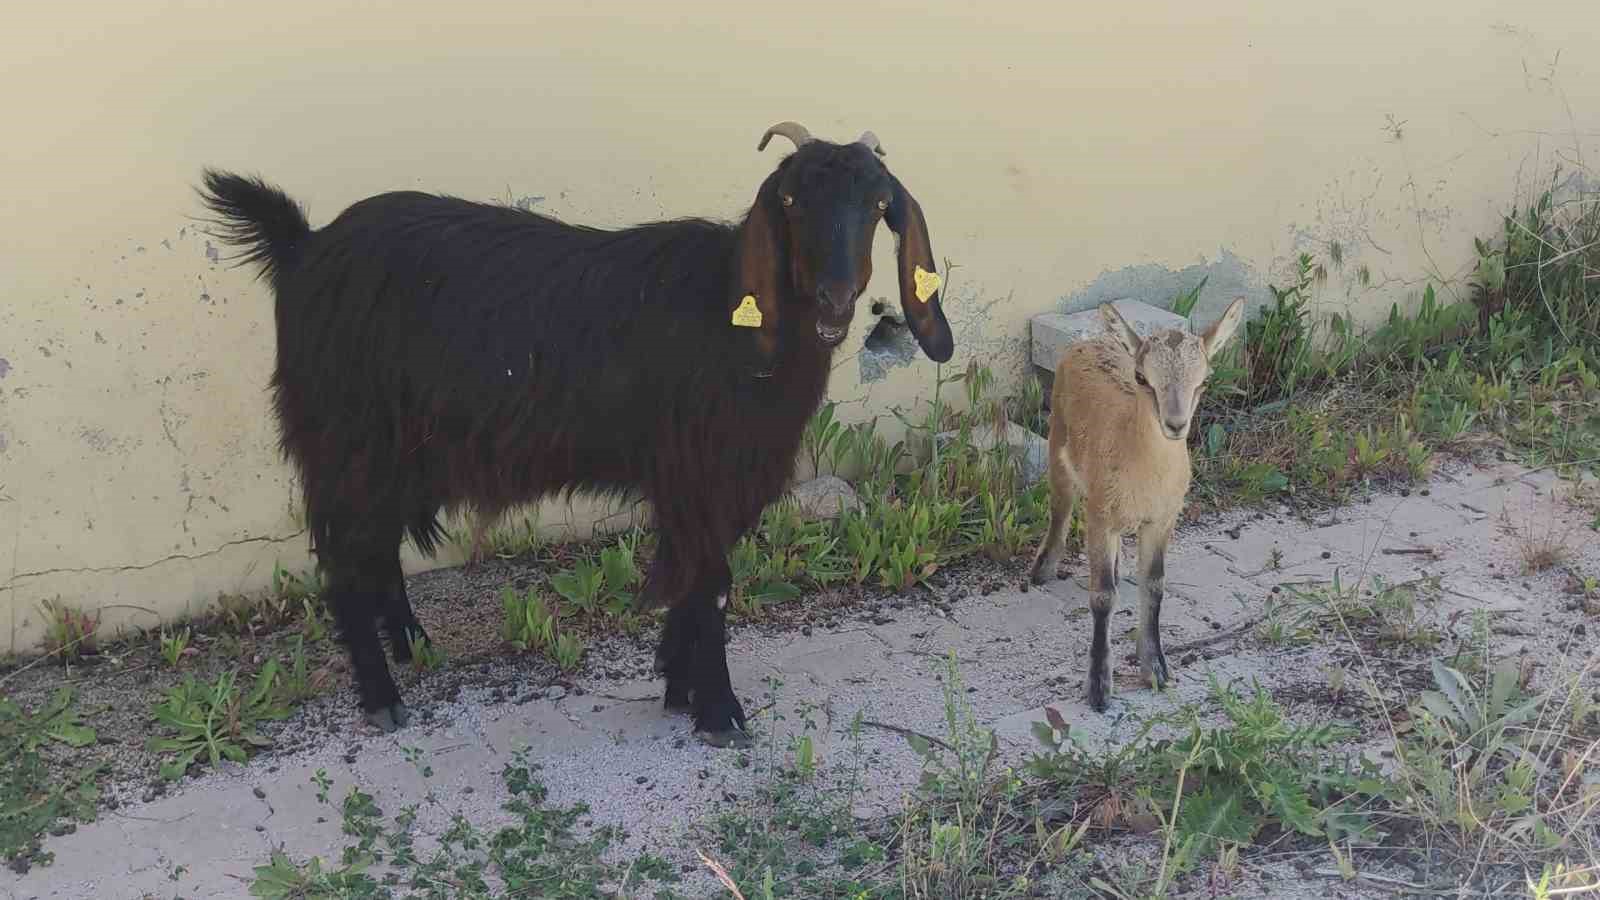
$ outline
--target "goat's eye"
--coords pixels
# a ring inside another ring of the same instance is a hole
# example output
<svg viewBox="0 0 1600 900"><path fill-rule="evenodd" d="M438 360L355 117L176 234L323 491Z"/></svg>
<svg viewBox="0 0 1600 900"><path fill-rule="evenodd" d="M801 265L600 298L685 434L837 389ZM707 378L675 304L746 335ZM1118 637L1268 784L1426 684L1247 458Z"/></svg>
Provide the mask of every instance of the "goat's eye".
<svg viewBox="0 0 1600 900"><path fill-rule="evenodd" d="M879 199L876 204L878 211L886 211L888 206L888 201L884 199Z"/></svg>
<svg viewBox="0 0 1600 900"><path fill-rule="evenodd" d="M1140 386L1149 387L1149 383L1145 376L1142 372L1136 371L1135 375L1136 381Z"/></svg>
<svg viewBox="0 0 1600 900"><path fill-rule="evenodd" d="M794 202L792 195L784 194L781 199L782 205L785 207L792 207Z"/></svg>

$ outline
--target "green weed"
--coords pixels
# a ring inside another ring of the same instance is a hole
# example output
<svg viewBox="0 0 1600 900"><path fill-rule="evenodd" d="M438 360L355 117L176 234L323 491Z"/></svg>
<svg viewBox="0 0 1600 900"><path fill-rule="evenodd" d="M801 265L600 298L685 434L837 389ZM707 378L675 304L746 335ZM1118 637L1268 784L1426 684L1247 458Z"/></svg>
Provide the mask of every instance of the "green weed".
<svg viewBox="0 0 1600 900"><path fill-rule="evenodd" d="M278 668L276 660L269 660L259 673L249 694L242 694L236 683L237 671L224 672L214 683L205 684L188 675L181 684L169 689L165 698L154 706L154 721L169 732L168 736L150 738L149 747L156 752L173 754L160 767L159 774L168 781L181 778L189 766L203 759L216 767L224 758L241 764L247 759L249 748L271 745L256 729L259 722L286 718L290 710L274 696Z"/></svg>
<svg viewBox="0 0 1600 900"><path fill-rule="evenodd" d="M161 657L169 667L176 668L187 654L191 633L187 626L178 631L169 633L167 629L163 628L160 637L160 651Z"/></svg>
<svg viewBox="0 0 1600 900"><path fill-rule="evenodd" d="M79 750L97 743L96 730L84 724L74 706L74 691L69 687L59 688L40 708L27 712L8 696L0 695L0 862L20 874L35 864L48 865L54 856L41 848L44 835L70 829L72 821L93 821L98 794L95 780L104 766L98 762L80 766L65 774L45 760L38 750L48 742Z"/></svg>

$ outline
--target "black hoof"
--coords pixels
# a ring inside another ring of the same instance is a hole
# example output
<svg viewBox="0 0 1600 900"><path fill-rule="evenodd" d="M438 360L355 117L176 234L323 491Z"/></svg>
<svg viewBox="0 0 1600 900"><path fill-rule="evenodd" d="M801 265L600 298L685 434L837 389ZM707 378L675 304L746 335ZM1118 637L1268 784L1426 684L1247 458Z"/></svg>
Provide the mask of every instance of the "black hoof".
<svg viewBox="0 0 1600 900"><path fill-rule="evenodd" d="M664 696L663 706L668 711L678 713L692 712L693 707L690 688L686 685L669 681Z"/></svg>
<svg viewBox="0 0 1600 900"><path fill-rule="evenodd" d="M730 732L748 733L748 726L745 714L737 698L730 692L726 697L701 703L697 702L695 712L695 730L704 734L725 736Z"/></svg>
<svg viewBox="0 0 1600 900"><path fill-rule="evenodd" d="M364 713L367 721L385 733L391 733L405 726L409 719L409 712L402 701L396 701L392 705L373 711Z"/></svg>

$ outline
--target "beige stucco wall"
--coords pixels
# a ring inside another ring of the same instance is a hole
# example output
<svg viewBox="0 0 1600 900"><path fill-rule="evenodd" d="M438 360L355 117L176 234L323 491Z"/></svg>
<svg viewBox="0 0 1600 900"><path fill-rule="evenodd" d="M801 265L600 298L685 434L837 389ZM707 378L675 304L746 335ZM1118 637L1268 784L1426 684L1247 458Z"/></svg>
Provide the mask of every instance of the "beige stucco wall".
<svg viewBox="0 0 1600 900"><path fill-rule="evenodd" d="M219 592L263 587L276 560L296 570L308 562L264 395L274 340L269 295L245 273L217 265L190 189L203 164L260 172L306 203L317 226L359 197L402 186L523 202L570 219L608 226L680 214L739 215L786 143L757 155L753 145L767 124L791 117L836 140L873 128L929 215L935 251L957 263L945 301L961 342L955 366L974 353L1008 371L1018 369L1030 314L1129 293L1159 300L1211 273L1202 319L1237 289L1260 298L1298 252L1341 242L1347 269L1329 282L1327 301L1381 312L1429 277L1456 278L1470 262L1470 236L1490 231L1521 170L1531 174L1577 143L1600 144L1600 3L1458 0L1387 2L885 2L729 3L700 1L559 4L471 0L383 5L312 1L191 4L98 1L14 7L0 36L0 172L0 496L0 651L29 649L42 633L38 602L52 597L105 611L107 625L141 624L199 609ZM854 353L870 323L865 305L831 391L855 417L909 402L930 385L934 367L922 357L865 383ZM893 296L890 239L881 237L872 296ZM586 511L552 510L544 519L586 522ZM1349 274L1364 263L1374 278L1364 289Z"/></svg>

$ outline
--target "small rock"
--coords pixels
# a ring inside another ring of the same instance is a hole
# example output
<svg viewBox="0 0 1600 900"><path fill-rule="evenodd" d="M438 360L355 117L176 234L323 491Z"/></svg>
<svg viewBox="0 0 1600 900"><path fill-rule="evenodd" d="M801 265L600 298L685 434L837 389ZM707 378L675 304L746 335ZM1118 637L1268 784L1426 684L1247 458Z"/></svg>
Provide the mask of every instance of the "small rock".
<svg viewBox="0 0 1600 900"><path fill-rule="evenodd" d="M1221 622L1211 621L1209 626L1214 630L1220 630L1222 627Z"/></svg>
<svg viewBox="0 0 1600 900"><path fill-rule="evenodd" d="M260 786L253 788L252 793L257 799L266 800L266 793Z"/></svg>
<svg viewBox="0 0 1600 900"><path fill-rule="evenodd" d="M565 698L568 692L563 686L552 686L545 691L545 699L553 701L558 701Z"/></svg>
<svg viewBox="0 0 1600 900"><path fill-rule="evenodd" d="M813 634L813 628L809 625L804 625L801 630L802 635L809 637Z"/></svg>
<svg viewBox="0 0 1600 900"><path fill-rule="evenodd" d="M350 764L352 765L356 763L357 759L355 754L351 753L344 756L344 760L346 764Z"/></svg>
<svg viewBox="0 0 1600 900"><path fill-rule="evenodd" d="M1323 551L1321 554L1321 558L1325 560L1330 559L1332 555L1330 551Z"/></svg>
<svg viewBox="0 0 1600 900"><path fill-rule="evenodd" d="M258 833L263 833L265 830L265 826L260 824L254 825L254 830Z"/></svg>
<svg viewBox="0 0 1600 900"><path fill-rule="evenodd" d="M996 429L988 426L974 428L970 433L970 443L976 449L982 451L991 450L1002 442L1011 448L1024 482L1030 486L1044 479L1048 471L1048 440L1020 425L1008 421L1002 434L997 434ZM936 446L942 449L959 436L959 431L940 432L936 437Z"/></svg>
<svg viewBox="0 0 1600 900"><path fill-rule="evenodd" d="M853 488L843 479L829 474L803 483L790 490L790 495L801 516L808 521L835 520L843 511L858 511L862 505Z"/></svg>

